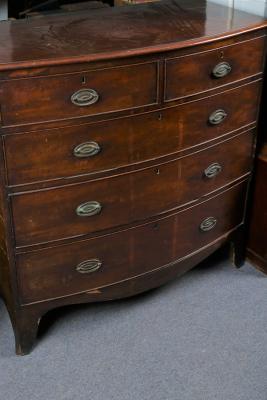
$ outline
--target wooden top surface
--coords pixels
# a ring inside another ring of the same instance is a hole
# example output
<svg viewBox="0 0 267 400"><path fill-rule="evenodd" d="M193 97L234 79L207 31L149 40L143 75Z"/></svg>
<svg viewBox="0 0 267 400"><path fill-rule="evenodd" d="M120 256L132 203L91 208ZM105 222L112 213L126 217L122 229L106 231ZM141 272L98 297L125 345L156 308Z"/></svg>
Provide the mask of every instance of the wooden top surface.
<svg viewBox="0 0 267 400"><path fill-rule="evenodd" d="M240 11L201 0L164 0L160 2L131 6L108 8L69 15L38 18L16 21L9 21L0 23L0 70L27 67L62 64L73 62L94 61L170 50L205 42L218 37L227 37L240 32L245 32L266 26L266 20L258 16L254 16Z"/></svg>

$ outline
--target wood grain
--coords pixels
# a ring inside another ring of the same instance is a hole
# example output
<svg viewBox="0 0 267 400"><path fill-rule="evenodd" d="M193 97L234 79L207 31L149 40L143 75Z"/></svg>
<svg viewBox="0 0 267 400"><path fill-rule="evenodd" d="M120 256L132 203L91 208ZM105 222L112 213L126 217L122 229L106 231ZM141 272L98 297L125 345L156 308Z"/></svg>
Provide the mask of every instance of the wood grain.
<svg viewBox="0 0 267 400"><path fill-rule="evenodd" d="M72 245L23 254L19 255L17 261L21 294L23 302L32 302L71 294L77 292L84 291L111 284L146 272L155 269L184 257L219 238L243 222L243 209L246 187L246 183L242 183L218 196L208 201L172 216L152 223L104 237L76 243ZM88 274L81 274L75 270L77 265L85 260L98 258L102 263L102 267L96 272ZM217 219L217 226L208 232L201 232L199 227L202 221L211 215Z"/></svg>
<svg viewBox="0 0 267 400"><path fill-rule="evenodd" d="M234 135L234 131L250 124L256 123L257 117L257 104L261 89L261 80L208 98L183 105L136 116L110 120L104 122L22 134L10 135L5 136L4 141L9 185L18 185L45 180L90 174L105 171L114 174L116 168L138 165L144 162L169 155L175 157L175 153L212 141L230 133ZM89 141L94 141L100 146L101 150L99 154L93 157L79 159L72 154L75 147ZM220 125L210 125L209 116L217 109L224 109L228 116ZM16 153L14 158L14 149L19 149ZM242 107L240 107L240 98L242 98Z"/></svg>
<svg viewBox="0 0 267 400"><path fill-rule="evenodd" d="M148 63L125 67L121 67L73 74L69 74L62 76L15 80L16 81L4 81L0 87L0 101L2 104L2 125L12 125L85 116L140 107L146 105L156 104L158 101L158 68L156 63ZM93 89L98 93L99 97L98 101L94 104L86 106L77 106L71 102L71 98L74 93L86 89Z"/></svg>
<svg viewBox="0 0 267 400"><path fill-rule="evenodd" d="M40 19L28 20L26 24L20 21L1 22L0 33L1 40L5 45L0 47L0 70L36 67L113 59L173 50L211 42L219 38L225 38L256 30L266 26L266 22L263 16L253 16L238 10L232 12L231 8L216 4L208 3L204 0L164 0L164 1L132 7L121 7L85 12L77 15L49 17ZM229 15L233 16L229 20Z"/></svg>
<svg viewBox="0 0 267 400"><path fill-rule="evenodd" d="M194 93L205 92L233 81L237 81L262 72L263 68L263 58L265 42L265 38L262 37L230 46L223 47L213 50L175 58L166 60L165 101L168 101L191 95ZM212 74L213 69L222 62L226 62L230 65L231 69L228 75L220 78L215 78ZM253 57L248 57L248 54L253 54Z"/></svg>
<svg viewBox="0 0 267 400"><path fill-rule="evenodd" d="M13 195L12 203L16 243L18 247L72 237L77 237L91 233L128 224L148 218L176 208L188 202L196 201L203 196L224 186L250 172L252 156L253 132L250 131L233 139L187 157L132 173L118 175L107 179L103 179L52 189ZM77 206L91 201L97 201L102 207L100 214L86 217L77 216L76 212ZM221 164L222 172L216 177L209 179L204 176L204 171L215 162Z"/></svg>

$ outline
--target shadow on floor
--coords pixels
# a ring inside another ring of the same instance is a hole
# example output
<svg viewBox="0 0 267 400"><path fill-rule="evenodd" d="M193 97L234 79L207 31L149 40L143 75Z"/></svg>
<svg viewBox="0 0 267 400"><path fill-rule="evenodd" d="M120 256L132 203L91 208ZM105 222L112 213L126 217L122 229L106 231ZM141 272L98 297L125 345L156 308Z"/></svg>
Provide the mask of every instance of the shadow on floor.
<svg viewBox="0 0 267 400"><path fill-rule="evenodd" d="M92 308L95 312L98 309L106 309L108 308L113 309L119 306L124 308L135 307L140 303L145 301L156 295L167 287L171 290L173 284L177 286L177 280L187 279L187 274L203 275L213 271L215 265L229 259L229 246L224 246L184 275L162 286L128 298L120 299L107 302L92 303L69 305L54 309L50 311L42 317L38 332L38 339L44 338L54 324L58 324L69 316L78 313L76 311L89 313Z"/></svg>

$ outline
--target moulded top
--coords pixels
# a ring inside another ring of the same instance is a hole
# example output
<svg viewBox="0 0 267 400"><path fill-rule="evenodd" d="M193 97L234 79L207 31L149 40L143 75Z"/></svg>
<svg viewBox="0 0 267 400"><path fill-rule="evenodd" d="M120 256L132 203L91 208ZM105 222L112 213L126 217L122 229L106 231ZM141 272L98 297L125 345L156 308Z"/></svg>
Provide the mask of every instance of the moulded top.
<svg viewBox="0 0 267 400"><path fill-rule="evenodd" d="M14 21L7 21L0 23L0 70L5 70L24 67L30 67L102 60L172 50L213 40L219 37L226 37L260 28L266 27L266 20L262 17L249 14L230 7L220 5L204 0L164 0L159 2L130 6L106 8L77 13Z"/></svg>

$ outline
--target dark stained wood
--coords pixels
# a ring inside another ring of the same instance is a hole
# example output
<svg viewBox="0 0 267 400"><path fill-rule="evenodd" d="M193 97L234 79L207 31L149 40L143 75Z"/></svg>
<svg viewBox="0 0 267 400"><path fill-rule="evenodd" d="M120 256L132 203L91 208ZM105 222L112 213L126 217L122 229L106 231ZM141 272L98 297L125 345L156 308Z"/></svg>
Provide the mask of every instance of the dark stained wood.
<svg viewBox="0 0 267 400"><path fill-rule="evenodd" d="M27 354L31 351L36 338L39 324L41 315L37 308L29 310L21 308L15 315L12 320L15 338L16 354L19 355L23 355Z"/></svg>
<svg viewBox="0 0 267 400"><path fill-rule="evenodd" d="M254 265L267 274L267 144L265 144L261 151L257 161L256 175L254 192L253 194L252 211L250 217L250 225L248 247L248 256L250 260Z"/></svg>
<svg viewBox="0 0 267 400"><path fill-rule="evenodd" d="M8 256L8 252L6 240L7 240L7 230L4 221L4 211L5 210L1 209L0 218L0 295L2 294L4 300L8 308L8 310L12 315L12 307L14 310L14 295L11 278L9 261ZM0 205L2 208L2 200L1 198Z"/></svg>
<svg viewBox="0 0 267 400"><path fill-rule="evenodd" d="M233 34L224 36L220 35L215 37L211 37L197 45L194 41L187 41L186 47L182 47L177 50L168 50L160 52L156 50L151 54L146 54L142 55L142 49L140 49L140 55L135 55L129 54L130 58L128 57L128 53L121 58L116 58L104 60L100 59L95 61L86 62L86 61L80 62L75 59L74 60L70 59L68 63L58 64L53 64L42 65L42 63L34 66L34 68L26 68L22 66L17 68L12 64L14 68L8 69L0 69L0 80L47 76L48 75L64 74L74 72L93 71L97 69L107 68L121 66L143 62L151 62L159 59L164 63L166 58L174 58L189 55L189 54L198 52L200 53L221 47L229 46L256 38L264 34L263 28L264 22L261 29L250 29L241 31L237 34Z"/></svg>
<svg viewBox="0 0 267 400"><path fill-rule="evenodd" d="M182 150L202 144L220 137L243 127L256 122L257 116L257 101L261 88L261 81L257 81L212 97L180 106L145 114L138 116L112 120L96 124L69 127L33 133L11 135L5 136L5 154L7 165L9 186L59 178L63 178L119 168L144 162L168 155L172 155ZM101 148L101 152L97 156L80 159L73 155L74 148L80 144L94 140ZM218 109L224 109L228 116L223 123L216 125L211 125L208 120L211 113ZM242 98L242 107L239 106L240 98ZM20 149L16 153L14 158L14 149Z"/></svg>
<svg viewBox="0 0 267 400"><path fill-rule="evenodd" d="M266 21L259 17L201 0L168 0L152 4L98 11L68 16L52 17L0 24L0 273L0 293L6 303L14 329L17 354L29 354L35 341L40 317L56 306L126 297L156 287L187 271L225 243L231 243L234 251L234 262L238 267L244 262L244 239L248 184L253 166L258 110L263 75L262 62L265 56ZM83 107L74 106L70 100L72 93L83 88L95 89L100 95L98 103ZM73 155L74 147L88 140L99 142L102 151L92 159L77 160ZM232 62L232 71L227 78L214 83L210 76L211 68L219 59ZM101 213L92 217L78 217L75 212L77 206L87 201L99 201L103 207ZM76 272L76 265L91 258L98 258L103 262L98 270L89 274ZM219 109L224 110L228 116L221 124L213 126L208 122L210 114ZM223 169L217 177L205 178L204 170L214 163L219 163ZM203 233L199 228L204 219L206 228L214 228Z"/></svg>
<svg viewBox="0 0 267 400"><path fill-rule="evenodd" d="M135 108L146 105L156 104L158 100L158 70L156 62L125 67L107 69L60 76L8 81L3 82L0 88L0 101L3 105L1 110L2 114L2 125L12 125L30 123L38 121L44 121L92 115L96 114ZM88 106L77 106L71 102L71 96L78 91L84 89L93 89L98 93L99 99L96 103Z"/></svg>
<svg viewBox="0 0 267 400"><path fill-rule="evenodd" d="M265 42L265 37L250 40L230 46L218 48L218 49L196 54L166 60L166 73L165 101L169 101L200 92L206 92L219 86L228 84L229 82L243 79L256 74L263 70L263 58ZM231 72L226 76L220 78L216 78L211 74L215 66L223 62L227 62L231 67ZM253 54L253 57L248 57L248 54Z"/></svg>
<svg viewBox="0 0 267 400"><path fill-rule="evenodd" d="M65 297L56 298L51 301L29 304L21 307L22 315L27 326L17 331L16 344L17 345L16 352L20 355L26 355L31 351L35 344L36 334L37 320L48 311L54 308L66 305L114 300L120 298L130 297L157 287L177 278L202 261L221 247L230 236L229 234L222 237L196 252L188 257L186 257L177 262L163 266L150 272L142 274L134 278L125 280L115 284L100 288ZM38 311L38 316L35 315ZM26 333L23 337L20 336ZM17 324L20 328L22 326Z"/></svg>
<svg viewBox="0 0 267 400"><path fill-rule="evenodd" d="M76 237L141 220L174 209L183 204L194 201L226 185L248 173L251 167L253 136L253 132L251 131L233 139L187 157L154 167L108 178L59 188L20 194L12 196L12 203L16 243L18 247L33 244L51 241L71 237ZM86 217L76 215L76 209L79 205L89 201L98 201L102 207L100 214ZM221 165L222 171L215 178L205 178L204 171L215 162Z"/></svg>
<svg viewBox="0 0 267 400"><path fill-rule="evenodd" d="M170 217L139 227L104 237L76 243L72 245L18 255L17 263L22 301L26 303L58 297L89 290L121 281L152 270L173 262L194 252L226 234L241 223L243 219L243 205L245 197L246 187L246 181L208 201ZM98 271L87 274L82 274L76 271L76 267L82 262L91 259L99 259L103 264ZM200 231L200 225L203 220L211 216L215 217L217 221L216 227L208 232Z"/></svg>
<svg viewBox="0 0 267 400"><path fill-rule="evenodd" d="M265 19L259 16L253 16L243 12L211 3L204 0L165 0L152 4L139 5L134 7L120 7L100 10L69 16L58 16L32 20L25 22L17 21L5 22L0 25L0 36L3 44L0 48L1 69L13 69L21 67L30 67L109 59L172 50L207 42L211 42L218 37L222 38L265 27Z"/></svg>

